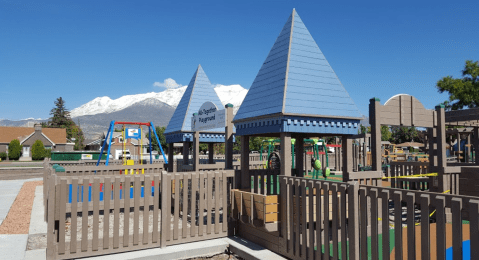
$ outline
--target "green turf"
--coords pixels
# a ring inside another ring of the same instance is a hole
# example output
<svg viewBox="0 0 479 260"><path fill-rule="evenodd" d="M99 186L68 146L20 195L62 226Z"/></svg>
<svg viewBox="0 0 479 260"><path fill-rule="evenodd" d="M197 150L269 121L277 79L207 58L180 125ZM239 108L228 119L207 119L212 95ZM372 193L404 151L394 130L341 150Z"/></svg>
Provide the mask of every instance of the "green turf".
<svg viewBox="0 0 479 260"><path fill-rule="evenodd" d="M389 249L389 253L390 255L394 247L394 230L392 229L390 230L389 231L390 242ZM379 260L382 260L382 247L383 249L382 242L382 234L379 234L378 237L379 258ZM371 237L368 237L367 244L368 242L368 259L371 259ZM341 242L338 242L338 259L344 259L342 258L341 249ZM334 245L330 244L330 255L332 258L333 254L333 246ZM324 253L324 245L322 245L322 253ZM349 259L349 250L347 250L348 254L347 259ZM347 246L349 247L349 242L347 242ZM317 247L315 247L314 250L317 250Z"/></svg>

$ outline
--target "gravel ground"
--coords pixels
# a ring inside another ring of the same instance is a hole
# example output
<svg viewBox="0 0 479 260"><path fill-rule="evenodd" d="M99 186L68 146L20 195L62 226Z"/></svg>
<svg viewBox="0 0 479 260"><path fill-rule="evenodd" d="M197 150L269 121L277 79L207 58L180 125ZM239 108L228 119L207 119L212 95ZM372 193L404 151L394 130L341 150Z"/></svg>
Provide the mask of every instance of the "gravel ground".
<svg viewBox="0 0 479 260"><path fill-rule="evenodd" d="M65 222L66 236L65 241L68 242L71 240L71 234L72 228L71 221L71 217L68 217ZM119 236L122 237L124 232L125 215L124 212L119 212ZM81 214L77 214L77 241L80 241L82 236L82 219ZM88 239L93 239L93 215L88 215ZM109 216L109 236L113 238L114 222L114 211L112 210ZM102 213L99 217L99 239L103 238L104 219L106 219ZM132 235L134 228L134 213L132 210L129 215L129 234ZM143 210L139 210L139 234L143 234ZM151 209L149 212L149 226L148 231L149 233L153 232L153 212ZM161 228L161 210L158 211L158 230L162 229ZM178 226L181 230L183 221L181 212L180 211ZM190 227L191 225L191 217L189 214L187 217L187 226ZM204 212L203 217L204 225L206 225L207 212ZM174 217L171 213L171 229L173 229ZM211 215L212 219L212 223L214 223L215 214L214 210ZM220 208L220 223L222 218L222 211Z"/></svg>
<svg viewBox="0 0 479 260"><path fill-rule="evenodd" d="M9 211L7 216L0 227L0 234L28 234L32 209L36 186L43 185L43 181L35 181L31 182L25 182L22 187Z"/></svg>

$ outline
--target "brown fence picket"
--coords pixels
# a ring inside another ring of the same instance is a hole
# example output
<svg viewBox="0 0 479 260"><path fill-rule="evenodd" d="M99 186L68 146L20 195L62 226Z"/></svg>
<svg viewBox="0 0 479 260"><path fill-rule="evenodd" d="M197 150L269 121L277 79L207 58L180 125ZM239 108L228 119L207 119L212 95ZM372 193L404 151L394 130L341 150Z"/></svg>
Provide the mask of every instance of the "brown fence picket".
<svg viewBox="0 0 479 260"><path fill-rule="evenodd" d="M119 224L120 203L120 179L121 178L117 177L114 180L114 189L113 193L114 203L114 218L113 239L113 248L118 248L119 246L119 229L120 231Z"/></svg>
<svg viewBox="0 0 479 260"><path fill-rule="evenodd" d="M59 236L58 253L60 254L64 254L65 252L65 216L67 192L66 193L67 185L67 180L63 179L62 179L59 186L57 186L59 189L58 195L60 196L60 202L59 207L60 205L59 228Z"/></svg>
<svg viewBox="0 0 479 260"><path fill-rule="evenodd" d="M156 174L153 178L153 182L154 184L153 189L154 193L153 202L153 218L152 243L158 243L158 239L159 231L158 233L159 219L159 203L160 195L159 197L160 191L160 176Z"/></svg>
<svg viewBox="0 0 479 260"><path fill-rule="evenodd" d="M204 216L203 218L204 213L205 199L205 186L206 182L205 173L200 171L199 176L199 203L199 207L198 226L198 236L203 236L204 230Z"/></svg>
<svg viewBox="0 0 479 260"><path fill-rule="evenodd" d="M99 189L100 185L100 179L96 177L95 177L93 181L92 192L93 214L93 223L92 232L93 230L92 239L92 251L98 251L99 227L99 209L100 199L99 195L100 193ZM73 205L72 208L73 210Z"/></svg>
<svg viewBox="0 0 479 260"><path fill-rule="evenodd" d="M179 206L180 198L179 200L180 194L180 190L179 192L180 186L180 179L183 175L182 173L178 173L174 175L175 184L174 191L175 189L174 198L174 212L173 231L173 240L178 240L179 234L178 235L179 229L179 224L178 226L179 216Z"/></svg>
<svg viewBox="0 0 479 260"><path fill-rule="evenodd" d="M83 187L83 191L82 210L82 230L81 251L84 252L88 250L88 217L89 197L89 178L83 178L83 184L82 182Z"/></svg>
<svg viewBox="0 0 479 260"><path fill-rule="evenodd" d="M77 247L77 213L78 207L77 209L78 191L79 188L78 183L78 178L73 178L71 187L72 191L71 202L71 221L70 226L71 230L70 243L70 253L76 253Z"/></svg>
<svg viewBox="0 0 479 260"><path fill-rule="evenodd" d="M130 234L129 236L130 218L130 197L131 177L129 176L125 176L125 179L123 189L124 210L124 222L123 241L123 245L124 247L128 247L130 242L129 240Z"/></svg>
<svg viewBox="0 0 479 260"><path fill-rule="evenodd" d="M371 189L370 192L371 217L371 224L370 222L371 230L371 255L372 259L379 259L378 238L378 190L376 189ZM387 230L383 230L383 235L386 231Z"/></svg>
<svg viewBox="0 0 479 260"><path fill-rule="evenodd" d="M197 181L199 177L200 179L200 176L195 172L191 173L192 179L191 184L192 182L191 188L192 186L191 195L191 218L190 231L190 235L191 237L195 237L197 232L196 217L196 208L197 194L198 183L202 183ZM198 216L198 223L201 219L200 216L199 218Z"/></svg>
<svg viewBox="0 0 479 260"><path fill-rule="evenodd" d="M143 199L144 203L142 204L144 205L143 210L143 232L142 243L143 245L148 244L150 243L149 228L149 214L150 202L151 194L152 180L150 176L151 175L144 175L144 194ZM155 224L154 222L153 225Z"/></svg>
<svg viewBox="0 0 479 260"><path fill-rule="evenodd" d="M445 259L446 257L446 235L445 237L446 232L445 223L446 225L445 208L445 197L443 196L437 196L436 199L435 203L436 209L436 231L437 239L436 237L437 247L436 245L437 251L437 259Z"/></svg>
<svg viewBox="0 0 479 260"><path fill-rule="evenodd" d="M191 175L187 173L184 173L182 181L183 183L182 192L183 190L182 211L182 237L184 240L187 236L187 232L188 230L187 226L188 206L188 184L189 180L188 180Z"/></svg>

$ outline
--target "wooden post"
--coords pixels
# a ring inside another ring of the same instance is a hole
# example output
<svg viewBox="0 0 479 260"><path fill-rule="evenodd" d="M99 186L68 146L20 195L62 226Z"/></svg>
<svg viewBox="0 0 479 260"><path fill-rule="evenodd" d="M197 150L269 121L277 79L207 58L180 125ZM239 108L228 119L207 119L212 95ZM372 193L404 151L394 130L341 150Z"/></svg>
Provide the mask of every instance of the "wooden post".
<svg viewBox="0 0 479 260"><path fill-rule="evenodd" d="M193 160L194 158L193 167L194 171L198 171L199 169L199 135L199 131L195 131L197 132L194 132L193 145Z"/></svg>
<svg viewBox="0 0 479 260"><path fill-rule="evenodd" d="M473 133L474 133L473 139L473 143L475 155L475 165L479 165L479 158L478 154L479 152L479 127L474 127Z"/></svg>
<svg viewBox="0 0 479 260"><path fill-rule="evenodd" d="M226 126L225 127L225 169L233 169L233 122L232 124L233 116L233 105L228 103L225 107Z"/></svg>
<svg viewBox="0 0 479 260"><path fill-rule="evenodd" d="M208 143L208 164L212 164L216 163L214 161L214 143Z"/></svg>
<svg viewBox="0 0 479 260"><path fill-rule="evenodd" d="M380 102L379 98L370 98L369 113L369 119L371 127L371 147L370 147L372 159L372 171L381 171L381 134L380 113Z"/></svg>
<svg viewBox="0 0 479 260"><path fill-rule="evenodd" d="M352 151L353 147L353 140L348 138L347 136L342 136L342 160L343 166L342 164L343 172L342 170L343 178L343 182L347 182L350 181L349 175L353 170L353 161L352 163L353 155Z"/></svg>
<svg viewBox="0 0 479 260"><path fill-rule="evenodd" d="M185 141L183 143L183 165L188 165L189 163L189 142Z"/></svg>
<svg viewBox="0 0 479 260"><path fill-rule="evenodd" d="M291 148L291 133L280 133L281 147L280 158L281 156L281 170L280 175L287 176L291 176L292 171L291 170L292 165Z"/></svg>
<svg viewBox="0 0 479 260"><path fill-rule="evenodd" d="M436 139L437 145L438 177L438 189L440 189L435 192L444 192L446 189L445 185L446 183L444 179L445 178L444 173L445 168L447 164L446 157L446 151L444 145L446 141L445 122L445 114L444 105L440 105L435 107L437 114L437 125L436 127L437 131L437 135Z"/></svg>
<svg viewBox="0 0 479 260"><path fill-rule="evenodd" d="M169 172L173 172L174 162L174 143L169 143L168 146L168 167L167 171Z"/></svg>
<svg viewBox="0 0 479 260"><path fill-rule="evenodd" d="M246 189L250 188L249 168L249 136L242 136L241 139L241 187L242 189Z"/></svg>
<svg viewBox="0 0 479 260"><path fill-rule="evenodd" d="M303 177L304 173L304 137L301 135L297 135L296 140L295 148L296 160L296 176L299 177Z"/></svg>
<svg viewBox="0 0 479 260"><path fill-rule="evenodd" d="M461 135L458 130L457 137L457 162L461 162Z"/></svg>

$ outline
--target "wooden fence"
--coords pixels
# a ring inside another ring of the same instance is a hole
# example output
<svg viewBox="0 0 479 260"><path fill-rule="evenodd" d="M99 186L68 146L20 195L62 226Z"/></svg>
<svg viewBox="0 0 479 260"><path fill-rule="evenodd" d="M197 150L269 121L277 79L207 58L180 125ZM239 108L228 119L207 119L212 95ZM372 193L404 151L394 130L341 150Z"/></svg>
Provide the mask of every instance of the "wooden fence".
<svg viewBox="0 0 479 260"><path fill-rule="evenodd" d="M233 170L217 172L195 172L168 174L167 172L139 175L103 176L87 176L73 177L52 175L49 179L47 208L46 213L48 230L47 237L47 259L66 259L129 251L147 248L164 247L169 245L228 236L228 200L232 184Z"/></svg>
<svg viewBox="0 0 479 260"><path fill-rule="evenodd" d="M361 185L357 183L341 183L295 177L280 176L281 189L279 205L280 232L266 232L262 229L255 228L255 215L244 210L246 204L236 203L235 205L241 208L235 210L233 216L240 221L239 234L291 259L384 259L445 259L447 254L453 255L451 259L461 259L471 253L471 259L479 259L479 199L475 197ZM250 212L256 209L252 203ZM235 191L235 194L244 195Z"/></svg>

